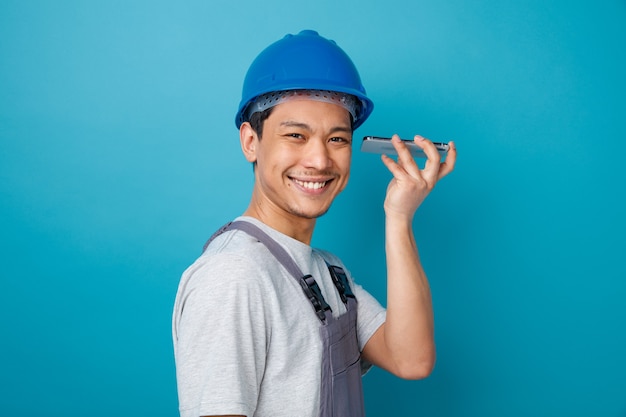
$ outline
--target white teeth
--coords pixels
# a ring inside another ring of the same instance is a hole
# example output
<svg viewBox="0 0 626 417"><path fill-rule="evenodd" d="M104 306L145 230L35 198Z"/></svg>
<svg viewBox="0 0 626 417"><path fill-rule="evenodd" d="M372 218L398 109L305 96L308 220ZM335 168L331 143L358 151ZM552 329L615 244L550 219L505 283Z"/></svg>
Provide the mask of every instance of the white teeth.
<svg viewBox="0 0 626 417"><path fill-rule="evenodd" d="M324 187L326 183L327 182L306 182L298 180L294 180L296 183L305 188L310 189L319 189Z"/></svg>

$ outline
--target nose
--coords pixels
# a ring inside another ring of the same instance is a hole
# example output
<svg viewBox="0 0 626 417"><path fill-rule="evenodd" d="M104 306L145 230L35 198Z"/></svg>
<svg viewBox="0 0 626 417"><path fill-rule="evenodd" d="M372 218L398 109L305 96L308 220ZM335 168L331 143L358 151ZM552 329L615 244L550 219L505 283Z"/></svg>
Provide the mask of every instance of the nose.
<svg viewBox="0 0 626 417"><path fill-rule="evenodd" d="M322 170L330 168L333 165L328 142L322 139L315 139L311 138L308 142L303 157L303 163L306 167L318 170Z"/></svg>

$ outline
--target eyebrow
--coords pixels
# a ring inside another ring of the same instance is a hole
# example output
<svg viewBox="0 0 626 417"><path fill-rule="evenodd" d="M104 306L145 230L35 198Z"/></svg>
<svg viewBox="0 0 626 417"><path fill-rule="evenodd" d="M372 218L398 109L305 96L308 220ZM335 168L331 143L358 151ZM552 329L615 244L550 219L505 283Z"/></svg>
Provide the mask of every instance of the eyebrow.
<svg viewBox="0 0 626 417"><path fill-rule="evenodd" d="M294 127L304 129L310 131L312 130L308 124L300 122L290 121L285 121L280 123L280 126L287 127ZM342 126L336 126L331 129L329 133L343 132L348 133L352 133L352 129L350 127Z"/></svg>

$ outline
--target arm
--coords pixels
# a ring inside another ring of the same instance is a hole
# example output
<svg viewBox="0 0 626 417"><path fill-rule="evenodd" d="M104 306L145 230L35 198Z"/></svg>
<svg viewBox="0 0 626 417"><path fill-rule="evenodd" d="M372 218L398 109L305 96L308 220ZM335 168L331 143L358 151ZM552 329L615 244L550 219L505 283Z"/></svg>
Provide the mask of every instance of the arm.
<svg viewBox="0 0 626 417"><path fill-rule="evenodd" d="M195 410L200 415L252 415L257 405L258 394L265 366L266 327L265 292L259 281L248 279L257 271L257 264L245 257L231 253L215 253L200 258L184 272L176 300L174 318L174 344L178 394L181 409Z"/></svg>
<svg viewBox="0 0 626 417"><path fill-rule="evenodd" d="M432 370L435 360L434 326L431 296L427 277L421 265L412 227L413 214L438 181L453 170L456 157L456 148L452 142L446 161L441 164L439 155L434 145L429 141L417 136L414 141L425 150L428 159L423 170L419 169L410 153L400 141L398 136L394 135L393 142L398 154L397 162L386 156L382 157L383 161L394 176L389 185L384 205L386 217L385 246L387 266L388 292L386 321L369 340L363 351L364 357L374 364L400 377L408 379L418 379L427 377Z"/></svg>

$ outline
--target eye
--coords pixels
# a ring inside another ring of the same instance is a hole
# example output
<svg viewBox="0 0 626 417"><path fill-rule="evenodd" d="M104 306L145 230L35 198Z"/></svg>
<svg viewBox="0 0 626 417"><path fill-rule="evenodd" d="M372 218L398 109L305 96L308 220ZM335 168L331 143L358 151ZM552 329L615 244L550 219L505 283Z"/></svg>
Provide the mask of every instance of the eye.
<svg viewBox="0 0 626 417"><path fill-rule="evenodd" d="M298 133L289 133L285 136L293 138L300 139L304 138L304 136L302 134Z"/></svg>
<svg viewBox="0 0 626 417"><path fill-rule="evenodd" d="M335 137L331 137L330 140L330 141L336 143L341 143L350 144L351 142L351 140L347 138L339 136Z"/></svg>

